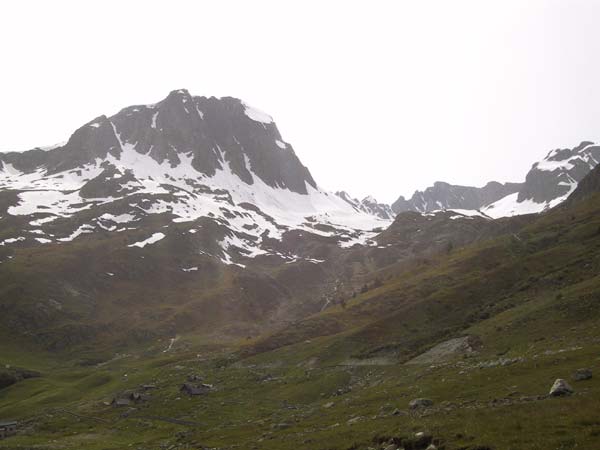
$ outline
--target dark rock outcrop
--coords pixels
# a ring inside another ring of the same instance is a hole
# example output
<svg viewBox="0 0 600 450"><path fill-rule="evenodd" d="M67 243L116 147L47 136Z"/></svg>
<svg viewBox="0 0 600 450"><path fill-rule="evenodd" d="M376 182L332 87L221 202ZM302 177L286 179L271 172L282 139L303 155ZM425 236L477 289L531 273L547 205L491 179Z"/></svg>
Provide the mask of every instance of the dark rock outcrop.
<svg viewBox="0 0 600 450"><path fill-rule="evenodd" d="M567 195L600 161L600 147L587 140L572 149L557 149L550 152L545 159L534 164L528 173L524 185L519 192L518 201L531 200L537 203L549 202L554 199Z"/></svg>
<svg viewBox="0 0 600 450"><path fill-rule="evenodd" d="M600 193L600 166L599 165L580 181L576 189L568 198L563 205L567 207L576 203L587 199L596 194Z"/></svg>

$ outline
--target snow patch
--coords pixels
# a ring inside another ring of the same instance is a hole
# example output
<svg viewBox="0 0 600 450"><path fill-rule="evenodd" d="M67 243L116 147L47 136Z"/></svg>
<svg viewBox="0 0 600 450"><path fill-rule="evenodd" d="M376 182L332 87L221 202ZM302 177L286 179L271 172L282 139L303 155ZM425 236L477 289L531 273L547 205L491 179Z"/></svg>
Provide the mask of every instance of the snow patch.
<svg viewBox="0 0 600 450"><path fill-rule="evenodd" d="M10 244L18 242L25 241L26 238L24 237L18 237L16 238L10 238L6 239L1 242L0 241L0 246L5 246L6 244Z"/></svg>
<svg viewBox="0 0 600 450"><path fill-rule="evenodd" d="M67 141L64 141L51 145L46 146L38 147L37 148L44 151L48 151L53 150L57 148L65 146L67 143Z"/></svg>
<svg viewBox="0 0 600 450"><path fill-rule="evenodd" d="M448 209L444 211L456 213L456 215L450 217L450 219L455 220L461 218L467 218L471 219L475 217L479 217L487 219L490 219L491 217L479 210L455 209Z"/></svg>
<svg viewBox="0 0 600 450"><path fill-rule="evenodd" d="M159 111L156 111L153 115L152 117L151 128L156 129L156 123L157 117L159 113Z"/></svg>
<svg viewBox="0 0 600 450"><path fill-rule="evenodd" d="M50 216L43 218L32 221L29 222L30 225L35 226L41 226L42 224L51 222L57 219L59 217L57 216Z"/></svg>
<svg viewBox="0 0 600 450"><path fill-rule="evenodd" d="M507 217L526 214L530 214L542 212L548 207L548 203L537 203L532 200L525 200L521 202L518 202L518 193L513 193L483 208L483 211L489 216L493 218Z"/></svg>
<svg viewBox="0 0 600 450"><path fill-rule="evenodd" d="M164 233L157 232L159 233L155 233L151 236L145 240L144 240L127 246L130 247L134 247L143 248L147 245L151 245L161 240L165 237Z"/></svg>
<svg viewBox="0 0 600 450"><path fill-rule="evenodd" d="M128 223L133 221L136 220L135 216L131 214L127 214L114 215L107 213L105 213L98 218L100 219L110 221L121 224L122 223Z"/></svg>
<svg viewBox="0 0 600 450"><path fill-rule="evenodd" d="M58 239L58 241L63 242L69 242L73 240L82 234L91 233L93 232L95 228L91 225L86 224L82 225L69 236L67 237Z"/></svg>
<svg viewBox="0 0 600 450"><path fill-rule="evenodd" d="M244 109L244 113L251 119L258 122L265 124L270 124L274 122L271 116L243 102Z"/></svg>

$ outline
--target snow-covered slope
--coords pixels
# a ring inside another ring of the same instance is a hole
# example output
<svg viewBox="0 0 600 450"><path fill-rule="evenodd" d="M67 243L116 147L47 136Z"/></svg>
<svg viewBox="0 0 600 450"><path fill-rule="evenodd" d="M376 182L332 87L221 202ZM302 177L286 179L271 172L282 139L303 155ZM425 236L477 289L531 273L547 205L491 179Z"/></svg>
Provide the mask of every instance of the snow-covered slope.
<svg viewBox="0 0 600 450"><path fill-rule="evenodd" d="M177 90L157 104L125 108L113 117L100 116L77 130L66 144L47 150L34 149L28 152L0 154L0 192L14 195L4 211L0 208L0 217L26 217L28 226L15 236L6 236L3 245L39 245L71 241L89 233L117 233L125 230L142 229L148 237L128 246L133 250L159 244L169 231L163 220L158 230L152 216L168 217L171 223L189 223L189 233L195 233L199 219L210 219L219 230L213 234L219 248L207 248L225 263L233 263L237 257L251 257L263 254L280 254L268 243L281 239L287 231L296 230L335 239L341 247L366 243L377 231L390 223L391 216L383 216L365 208L356 208L338 196L320 189L295 154L294 150L280 135L271 117L236 99L194 97L184 90Z"/></svg>

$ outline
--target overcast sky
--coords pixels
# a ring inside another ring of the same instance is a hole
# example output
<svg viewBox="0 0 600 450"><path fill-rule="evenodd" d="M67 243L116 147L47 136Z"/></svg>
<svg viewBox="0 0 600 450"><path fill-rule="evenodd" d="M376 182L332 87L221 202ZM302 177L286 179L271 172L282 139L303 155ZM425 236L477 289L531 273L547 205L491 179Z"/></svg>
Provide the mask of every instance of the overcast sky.
<svg viewBox="0 0 600 450"><path fill-rule="evenodd" d="M186 88L194 95L237 96L273 116L282 134L322 187L332 190L344 189L356 196L371 194L388 203L439 180L478 186L490 180L521 181L533 162L555 147L572 147L582 140L600 140L600 0L347 1L134 1L70 2L54 0L0 3L0 124L0 151L21 150L66 140L75 129L100 114L111 115L127 105L157 102L173 89Z"/></svg>

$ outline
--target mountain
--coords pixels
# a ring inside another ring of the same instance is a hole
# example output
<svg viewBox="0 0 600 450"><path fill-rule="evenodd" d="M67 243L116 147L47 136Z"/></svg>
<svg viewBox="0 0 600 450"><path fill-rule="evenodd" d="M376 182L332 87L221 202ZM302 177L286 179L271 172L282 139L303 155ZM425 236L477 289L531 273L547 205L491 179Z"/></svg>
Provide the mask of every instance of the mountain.
<svg viewBox="0 0 600 450"><path fill-rule="evenodd" d="M572 149L558 149L550 151L545 158L533 164L523 183L500 183L493 181L480 188L474 187L453 185L443 182L437 182L423 191L416 191L408 201L401 195L392 205L392 210L396 213L407 211L428 212L437 210L452 209L481 211L486 215L494 218L542 212L562 202L573 192L577 185L600 161L600 147L587 140Z"/></svg>
<svg viewBox="0 0 600 450"><path fill-rule="evenodd" d="M351 197L346 191L337 191L336 195L354 207L357 211L361 211L385 220L393 220L395 213L389 205L378 202L373 196L368 196L361 200Z"/></svg>
<svg viewBox="0 0 600 450"><path fill-rule="evenodd" d="M401 196L392 204L392 210L396 213L407 211L426 212L444 209L454 209L477 210L484 206L494 202L508 195L518 191L521 187L521 183L501 183L493 181L480 188L476 187L453 185L443 182L437 182L432 186L427 188L423 191L415 191L412 197L408 200Z"/></svg>
<svg viewBox="0 0 600 450"><path fill-rule="evenodd" d="M307 168L301 163L290 144L284 141L271 117L237 99L196 97L178 89L156 104L127 107L111 117L102 115L76 130L66 143L52 148L0 154L0 191L5 205L0 211L5 220L0 245L42 245L68 242L84 234L139 230L140 238L134 246L152 245L169 235L168 226L177 223L189 223L188 232L195 231L194 222L204 218L212 220L211 237L219 245L209 244L204 251L229 264L241 259L264 255L282 255L273 242L280 241L293 229L332 238L342 246L364 243L376 233L372 230L387 226L390 217L368 207L357 208L333 194L319 189ZM298 255L286 254L281 256L293 261ZM164 217L159 225L152 216Z"/></svg>
<svg viewBox="0 0 600 450"><path fill-rule="evenodd" d="M538 162L534 163L527 175L522 188L518 191L482 208L483 212L492 217L500 217L543 212L565 201L576 188L578 184L600 161L600 146L588 141L584 141L572 149L558 149L550 151L545 158Z"/></svg>
<svg viewBox="0 0 600 450"><path fill-rule="evenodd" d="M373 238L392 222L365 208L356 208L338 196L320 189L289 143L284 141L271 117L235 98L193 97L185 90L176 90L156 104L127 107L111 117L100 116L75 131L66 143L48 148L0 154L0 304L0 332L31 340L41 347L54 350L100 342L112 345L169 336L193 329L206 336L247 336L266 331L276 324L320 310L332 272L329 261L346 247L374 244Z"/></svg>

